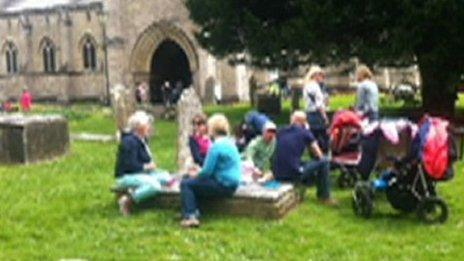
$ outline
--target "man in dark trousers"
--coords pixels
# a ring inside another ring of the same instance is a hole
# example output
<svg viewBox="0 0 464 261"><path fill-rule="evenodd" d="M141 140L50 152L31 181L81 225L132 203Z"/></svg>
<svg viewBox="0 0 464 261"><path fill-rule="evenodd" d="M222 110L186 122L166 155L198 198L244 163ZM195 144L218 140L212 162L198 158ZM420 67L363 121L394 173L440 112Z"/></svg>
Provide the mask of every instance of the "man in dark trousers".
<svg viewBox="0 0 464 261"><path fill-rule="evenodd" d="M292 114L291 121L291 125L280 130L277 135L277 140L275 154L273 164L273 173L276 180L286 182L302 183L306 185L310 185L316 182L317 190L317 196L320 202L327 205L337 205L337 202L331 197L330 178L329 176L330 168L329 160L325 157L314 136L309 129L307 121L306 114L302 111L296 111ZM314 161L302 162L302 157L307 147L310 149L315 157Z"/></svg>

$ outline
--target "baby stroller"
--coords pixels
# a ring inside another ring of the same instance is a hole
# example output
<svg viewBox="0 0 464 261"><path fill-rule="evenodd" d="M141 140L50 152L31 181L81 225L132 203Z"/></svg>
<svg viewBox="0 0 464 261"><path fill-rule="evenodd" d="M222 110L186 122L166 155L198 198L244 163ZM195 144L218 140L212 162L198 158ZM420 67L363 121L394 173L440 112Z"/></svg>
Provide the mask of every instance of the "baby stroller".
<svg viewBox="0 0 464 261"><path fill-rule="evenodd" d="M344 110L337 112L333 118L332 125L330 131L331 166L336 169L339 169L341 173L337 180L338 186L344 188L353 187L360 177L357 167L361 159L362 154L361 143L360 144L362 129L362 120L360 116L353 111L347 110Z"/></svg>
<svg viewBox="0 0 464 261"><path fill-rule="evenodd" d="M453 163L456 159L455 148L450 134L448 128L449 123L445 120L426 116L421 122L419 132L415 137L411 145L410 152L408 156L401 159L397 158L390 158L394 163L394 167L390 170L384 172L380 179L373 181L361 181L356 184L353 196L353 208L355 213L359 216L367 218L372 216L374 208L374 200L377 192L385 192L387 200L391 205L395 209L405 213L416 212L419 219L429 223L442 223L447 220L449 210L445 201L438 196L436 189L437 182L444 181L451 179L454 174L453 167Z"/></svg>

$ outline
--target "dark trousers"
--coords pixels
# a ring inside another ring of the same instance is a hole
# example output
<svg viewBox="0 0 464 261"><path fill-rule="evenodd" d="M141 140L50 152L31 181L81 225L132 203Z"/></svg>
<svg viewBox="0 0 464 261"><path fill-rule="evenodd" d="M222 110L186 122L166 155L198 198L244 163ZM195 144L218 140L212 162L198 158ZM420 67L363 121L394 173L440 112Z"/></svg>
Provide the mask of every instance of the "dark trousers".
<svg viewBox="0 0 464 261"><path fill-rule="evenodd" d="M181 194L182 212L183 218L199 218L199 213L200 215L198 200L201 198L220 198L229 197L233 195L237 187L228 187L224 186L214 179L212 178L187 178L181 181Z"/></svg>
<svg viewBox="0 0 464 261"><path fill-rule="evenodd" d="M331 189L330 178L330 163L328 159L323 159L319 160L314 160L303 164L301 173L292 178L287 177L283 178L276 177L276 180L286 182L291 182L308 186L312 186L315 182L317 189L317 197L320 199L328 199L331 197L330 193Z"/></svg>
<svg viewBox="0 0 464 261"><path fill-rule="evenodd" d="M327 132L327 127L324 119L322 115L319 111L315 111L317 112L308 112L307 115L308 120L310 128L311 131L316 139L318 144L324 153L327 153L329 148L329 136Z"/></svg>
<svg viewBox="0 0 464 261"><path fill-rule="evenodd" d="M322 159L320 160L314 160L304 164L303 167L303 171L301 176L301 180L303 184L307 184L311 185L316 183L317 191L317 197L320 199L329 199L331 195L330 194L330 164L328 159Z"/></svg>
<svg viewBox="0 0 464 261"><path fill-rule="evenodd" d="M380 117L379 116L379 112L377 111L368 111L366 114L367 117L370 123L371 122L378 121Z"/></svg>

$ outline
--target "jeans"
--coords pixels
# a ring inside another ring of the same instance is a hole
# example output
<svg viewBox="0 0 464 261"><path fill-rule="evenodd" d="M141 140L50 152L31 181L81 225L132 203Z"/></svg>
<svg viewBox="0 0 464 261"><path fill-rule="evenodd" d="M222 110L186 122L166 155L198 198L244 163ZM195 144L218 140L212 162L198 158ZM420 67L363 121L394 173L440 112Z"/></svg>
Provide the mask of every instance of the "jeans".
<svg viewBox="0 0 464 261"><path fill-rule="evenodd" d="M366 113L367 119L368 117L369 122L373 122L379 120L379 112L377 111L369 111Z"/></svg>
<svg viewBox="0 0 464 261"><path fill-rule="evenodd" d="M183 218L199 218L199 206L198 202L199 198L218 198L231 197L234 193L237 187L228 187L224 186L214 179L212 178L205 178L200 177L196 178L187 178L181 181L181 194L182 212Z"/></svg>
<svg viewBox="0 0 464 261"><path fill-rule="evenodd" d="M312 184L316 181L317 191L317 197L320 199L330 199L330 176L329 178L330 170L330 164L328 159L322 159L320 160L315 160L304 164L302 173L301 178L302 183L307 184Z"/></svg>
<svg viewBox="0 0 464 261"><path fill-rule="evenodd" d="M135 203L140 203L156 195L160 191L162 186L168 183L171 179L170 175L166 172L162 171L155 171L150 173L132 174L125 175L118 179L117 180L117 189L125 190L130 188L135 190L130 194Z"/></svg>
<svg viewBox="0 0 464 261"><path fill-rule="evenodd" d="M325 121L322 115L319 111L315 112L308 112L307 115L308 120L310 128L311 131L316 139L318 144L323 152L327 154L329 147L329 136L327 132L327 129Z"/></svg>

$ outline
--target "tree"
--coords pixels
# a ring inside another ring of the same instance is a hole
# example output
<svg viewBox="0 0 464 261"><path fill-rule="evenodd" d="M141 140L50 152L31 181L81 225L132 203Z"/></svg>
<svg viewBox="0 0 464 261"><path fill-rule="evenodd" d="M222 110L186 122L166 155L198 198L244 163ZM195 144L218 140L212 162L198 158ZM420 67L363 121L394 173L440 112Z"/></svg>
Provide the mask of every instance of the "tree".
<svg viewBox="0 0 464 261"><path fill-rule="evenodd" d="M187 5L190 10L192 19L201 27L196 36L202 46L217 56L265 67L283 68L311 62L326 64L343 62L355 57L370 65L379 65L400 66L418 64L423 80L422 96L424 109L430 113L452 115L457 92L456 88L464 72L464 42L461 38L464 34L464 0L454 0L317 0L187 0Z"/></svg>

